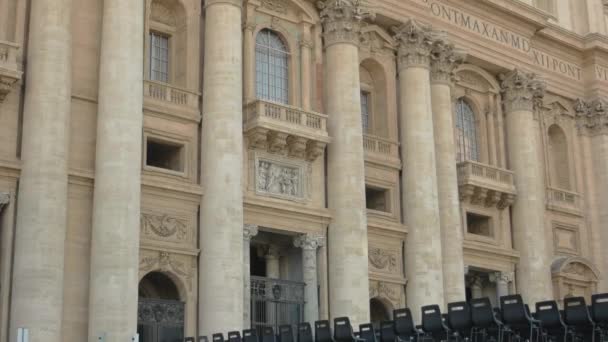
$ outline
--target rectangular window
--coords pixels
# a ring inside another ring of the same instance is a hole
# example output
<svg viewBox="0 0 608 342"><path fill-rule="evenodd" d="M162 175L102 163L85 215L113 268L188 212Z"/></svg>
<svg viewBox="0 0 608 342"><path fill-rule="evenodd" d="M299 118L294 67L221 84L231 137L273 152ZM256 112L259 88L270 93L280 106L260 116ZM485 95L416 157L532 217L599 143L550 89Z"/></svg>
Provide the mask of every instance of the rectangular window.
<svg viewBox="0 0 608 342"><path fill-rule="evenodd" d="M366 200L366 208L368 209L386 212L390 212L389 203L389 190L380 188L366 186L365 190Z"/></svg>
<svg viewBox="0 0 608 342"><path fill-rule="evenodd" d="M150 32L150 80L158 81L168 83L169 81L169 36L154 32Z"/></svg>
<svg viewBox="0 0 608 342"><path fill-rule="evenodd" d="M369 92L361 91L361 115L363 132L366 133L369 131L370 105L371 99L370 93Z"/></svg>
<svg viewBox="0 0 608 342"><path fill-rule="evenodd" d="M466 213L467 227L467 231L469 234L482 235L480 236L492 237L494 236L491 223L491 218L486 216L470 213Z"/></svg>
<svg viewBox="0 0 608 342"><path fill-rule="evenodd" d="M174 143L150 138L146 138L146 156L145 165L175 171L180 172L184 172L184 145Z"/></svg>

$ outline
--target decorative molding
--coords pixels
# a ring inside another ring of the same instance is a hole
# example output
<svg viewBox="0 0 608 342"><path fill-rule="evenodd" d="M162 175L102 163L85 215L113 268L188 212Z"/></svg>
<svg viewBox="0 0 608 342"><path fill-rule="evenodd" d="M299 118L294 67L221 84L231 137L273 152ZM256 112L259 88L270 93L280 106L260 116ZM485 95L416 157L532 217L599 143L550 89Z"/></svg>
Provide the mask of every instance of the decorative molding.
<svg viewBox="0 0 608 342"><path fill-rule="evenodd" d="M18 44L0 40L0 103L2 103L15 85L22 78L22 72L18 70L17 57L17 52L19 48Z"/></svg>
<svg viewBox="0 0 608 342"><path fill-rule="evenodd" d="M256 191L270 194L274 194L287 197L298 198L303 198L303 174L302 169L293 166L276 163L278 162L262 159L257 160L256 177Z"/></svg>
<svg viewBox="0 0 608 342"><path fill-rule="evenodd" d="M533 112L542 102L546 88L546 84L533 73L528 73L516 69L506 74L501 74L499 78L501 81L501 91L506 114L516 111L526 111Z"/></svg>
<svg viewBox="0 0 608 342"><path fill-rule="evenodd" d="M7 192L0 192L0 214L2 213L3 209L9 205L10 201L11 198L9 193Z"/></svg>
<svg viewBox="0 0 608 342"><path fill-rule="evenodd" d="M172 10L163 4L157 1L153 1L151 5L151 13L150 17L152 21L155 21L170 26L176 26L176 19L174 14Z"/></svg>
<svg viewBox="0 0 608 342"><path fill-rule="evenodd" d="M340 43L357 45L358 46L360 42L360 35L362 27L366 25L364 21L366 19L373 20L376 15L363 5L361 0L325 0L317 2L317 6L320 10L320 16L323 27L323 31L324 43L326 48L334 44Z"/></svg>
<svg viewBox="0 0 608 342"><path fill-rule="evenodd" d="M175 236L176 239L182 241L188 239L188 230L186 221L166 214L159 215L147 213L142 213L140 216L140 224L143 235L149 235L152 233L159 237L166 238Z"/></svg>
<svg viewBox="0 0 608 342"><path fill-rule="evenodd" d="M142 299L140 298L138 302L138 323L146 323L174 325L182 325L183 327L185 314L184 311L184 302L175 301L155 300L146 298Z"/></svg>
<svg viewBox="0 0 608 342"><path fill-rule="evenodd" d="M456 50L453 44L447 40L447 35L443 35L443 37L438 38L433 45L430 58L431 58L431 80L436 83L443 83L451 85L454 79L454 69L465 61L466 55L463 51Z"/></svg>
<svg viewBox="0 0 608 342"><path fill-rule="evenodd" d="M580 133L592 136L603 134L608 134L608 103L606 99L602 98L596 98L590 102L586 102L581 99L577 99L574 104L574 108L577 127Z"/></svg>
<svg viewBox="0 0 608 342"><path fill-rule="evenodd" d="M258 234L258 226L253 224L244 224L243 229L243 237L246 242L250 242L252 238Z"/></svg>
<svg viewBox="0 0 608 342"><path fill-rule="evenodd" d="M316 251L320 247L324 246L325 240L323 236L308 233L296 237L293 242L295 247L300 248L304 250L309 250Z"/></svg>
<svg viewBox="0 0 608 342"><path fill-rule="evenodd" d="M368 256L369 262L374 269L381 271L395 272L397 269L397 256L395 252L379 248L373 247L368 249Z"/></svg>
<svg viewBox="0 0 608 342"><path fill-rule="evenodd" d="M193 265L189 270L184 261L179 259L184 257L165 251L158 251L156 255L152 254L147 256L144 254L140 253L139 269L140 275L145 274L151 271L156 270L163 272L171 272L176 275L183 278L188 286L190 291L192 290L195 271L195 266ZM187 256L188 259L193 257Z"/></svg>
<svg viewBox="0 0 608 342"><path fill-rule="evenodd" d="M394 284L381 281L370 281L369 288L369 298L379 297L383 297L387 299L392 303L394 307L400 307L400 299L402 295L403 290L402 286L398 284Z"/></svg>
<svg viewBox="0 0 608 342"><path fill-rule="evenodd" d="M262 0L261 2L261 6L270 10L283 14L287 13L288 5L288 4L286 0Z"/></svg>
<svg viewBox="0 0 608 342"><path fill-rule="evenodd" d="M394 38L397 43L398 49L398 69L400 70L410 67L424 67L428 68L430 65L431 53L435 39L435 35L430 25L423 24L413 19L408 19L405 23L398 27L392 28L395 34Z"/></svg>

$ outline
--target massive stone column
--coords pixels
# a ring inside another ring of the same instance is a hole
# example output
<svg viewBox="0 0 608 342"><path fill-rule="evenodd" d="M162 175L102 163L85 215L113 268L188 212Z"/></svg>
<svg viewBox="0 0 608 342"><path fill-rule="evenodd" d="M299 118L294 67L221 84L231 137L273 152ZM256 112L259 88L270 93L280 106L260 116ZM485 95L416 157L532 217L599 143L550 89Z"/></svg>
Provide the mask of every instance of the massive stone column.
<svg viewBox="0 0 608 342"><path fill-rule="evenodd" d="M137 324L140 213L141 164L142 146L143 67L144 5L142 1L105 0L103 6L103 19L102 24L96 147L95 181L93 210L89 305L89 341L95 341L105 334L105 342L129 341L136 332Z"/></svg>
<svg viewBox="0 0 608 342"><path fill-rule="evenodd" d="M328 147L328 205L332 215L332 220L328 232L328 250L330 318L349 316L355 326L369 321L369 304L367 222L365 200L364 156L363 148L360 97L359 62L358 47L364 11L355 0L327 0L320 3L326 57L325 62L325 98L328 117L328 130L333 142Z"/></svg>
<svg viewBox="0 0 608 342"><path fill-rule="evenodd" d="M243 306L243 329L249 329L251 322L251 276L250 265L251 267L250 252L250 243L252 238L258 234L258 225L245 224L243 228L243 279L244 283Z"/></svg>
<svg viewBox="0 0 608 342"><path fill-rule="evenodd" d="M40 0L31 3L30 24L28 41L27 76L23 121L22 165L19 186L16 224L10 330L10 341L17 341L16 332L19 327L29 328L30 341L62 342L61 328L63 307L64 247L67 221L66 217L68 176L68 146L71 92L71 0Z"/></svg>
<svg viewBox="0 0 608 342"><path fill-rule="evenodd" d="M407 295L407 304L412 310L414 317L419 319L421 306L434 303L442 305L444 301L442 262L442 246L437 186L437 171L435 153L433 118L431 102L430 71L430 56L435 36L430 27L422 25L413 20L409 21L397 29L395 37L399 45L398 50L399 83L400 87L400 125L403 167L402 178L403 208L405 223L408 229L405 252L406 277L408 278Z"/></svg>
<svg viewBox="0 0 608 342"><path fill-rule="evenodd" d="M305 234L294 239L294 245L302 249L302 262L303 280L305 284L305 292L304 297L306 302L304 312L304 321L313 322L319 319L319 310L317 271L317 249L324 244L324 238L320 236L316 236L311 234Z"/></svg>
<svg viewBox="0 0 608 342"><path fill-rule="evenodd" d="M243 231L243 196L242 181L243 165L242 98L242 39L241 22L242 0L205 0L205 33L201 159L201 181L204 191L200 212L200 230L199 315L199 334L208 336L217 331L241 330L243 321L243 276L242 271Z"/></svg>
<svg viewBox="0 0 608 342"><path fill-rule="evenodd" d="M443 265L444 302L446 303L466 300L463 252L463 233L461 220L456 161L453 115L451 92L453 69L464 60L464 55L454 50L454 46L443 38L437 40L434 44L431 63L431 82L432 104L435 150L436 157L438 201L440 216L441 238Z"/></svg>
<svg viewBox="0 0 608 342"><path fill-rule="evenodd" d="M534 112L534 103L543 97L545 85L532 74L527 74L517 69L501 77L502 81L501 85L506 118L508 162L510 169L514 171L517 194L517 199L512 208L512 224L514 247L520 254L520 259L517 265L517 288L525 302L533 303L552 297L552 286L550 272L550 258L544 226L545 196L544 174L541 156L540 133L539 121Z"/></svg>

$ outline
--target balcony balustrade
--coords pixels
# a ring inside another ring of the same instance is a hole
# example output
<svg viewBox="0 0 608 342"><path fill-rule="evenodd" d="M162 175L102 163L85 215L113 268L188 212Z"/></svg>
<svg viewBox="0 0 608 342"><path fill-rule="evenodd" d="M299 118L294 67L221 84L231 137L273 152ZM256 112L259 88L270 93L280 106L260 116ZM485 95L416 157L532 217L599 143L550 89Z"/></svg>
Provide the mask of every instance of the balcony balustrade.
<svg viewBox="0 0 608 342"><path fill-rule="evenodd" d="M473 161L466 161L457 164L458 181L460 200L474 204L482 204L488 207L495 206L501 209L508 207L514 202L516 195L516 191L514 183L514 175L512 171L496 167Z"/></svg>
<svg viewBox="0 0 608 342"><path fill-rule="evenodd" d="M366 160L376 162L389 164L398 167L400 166L399 149L399 143L382 137L368 134L363 134L363 143Z"/></svg>
<svg viewBox="0 0 608 342"><path fill-rule="evenodd" d="M317 113L290 106L261 100L257 100L245 106L243 116L244 131L248 138L250 148L264 149L274 153L286 153L293 157L302 158L313 161L322 154L326 145L330 141L327 131L327 115Z"/></svg>
<svg viewBox="0 0 608 342"><path fill-rule="evenodd" d="M0 103L2 103L17 81L21 80L22 73L19 69L17 59L17 53L20 45L10 42L0 40Z"/></svg>
<svg viewBox="0 0 608 342"><path fill-rule="evenodd" d="M200 114L200 96L198 93L177 87L169 84L156 81L144 80L144 107L156 111L165 111L169 114L179 114L190 117L194 116L198 118Z"/></svg>
<svg viewBox="0 0 608 342"><path fill-rule="evenodd" d="M581 197L578 193L566 190L550 187L547 190L546 198L547 208L551 210L561 211L577 215L581 214L582 205L581 202Z"/></svg>

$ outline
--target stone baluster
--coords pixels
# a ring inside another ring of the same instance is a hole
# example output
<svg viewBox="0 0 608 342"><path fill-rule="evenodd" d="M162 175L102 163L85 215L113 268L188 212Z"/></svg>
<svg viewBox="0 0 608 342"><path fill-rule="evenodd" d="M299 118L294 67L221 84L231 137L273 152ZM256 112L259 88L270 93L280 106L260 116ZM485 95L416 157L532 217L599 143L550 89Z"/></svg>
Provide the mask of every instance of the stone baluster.
<svg viewBox="0 0 608 342"><path fill-rule="evenodd" d="M451 89L454 68L464 61L464 55L456 50L444 37L436 41L433 47L431 65L431 88L434 136L436 159L438 202L439 206L443 265L443 276L445 303L454 302L465 300L463 241L456 163L456 157Z"/></svg>
<svg viewBox="0 0 608 342"><path fill-rule="evenodd" d="M143 71L144 2L139 1L105 0L103 6L97 125L95 179L92 226L89 307L89 341L97 341L99 337L105 334L106 341L127 341L136 333L137 325L139 259L140 206L142 142Z"/></svg>
<svg viewBox="0 0 608 342"><path fill-rule="evenodd" d="M241 265L243 258L243 204L242 183L243 163L242 100L243 42L241 26L242 0L206 0L205 5L205 36L201 156L201 184L205 192L201 202L200 217L201 231L200 235L199 282L199 334L208 336L217 331L241 330L243 321L243 270Z"/></svg>
<svg viewBox="0 0 608 342"><path fill-rule="evenodd" d="M521 254L517 268L517 287L525 302L534 303L545 299L548 294L552 293L552 285L550 273L550 258L545 231L545 195L544 174L541 156L540 133L539 123L534 110L535 102L543 98L545 85L532 74L525 73L519 70L515 70L501 76L501 85L506 118L508 159L510 169L514 171L517 194L517 199L512 208L512 219L514 247Z"/></svg>
<svg viewBox="0 0 608 342"><path fill-rule="evenodd" d="M258 225L246 224L243 227L243 275L244 281L243 322L244 329L250 328L251 318L251 273L250 268L251 264L250 255L250 243L252 238L258 234Z"/></svg>
<svg viewBox="0 0 608 342"><path fill-rule="evenodd" d="M333 218L328 231L328 243L332 246L328 251L329 296L330 318L349 316L355 326L369 321L369 303L367 223L365 200L364 158L360 101L359 50L360 32L364 17L371 17L356 0L328 0L319 2L326 60L325 89L326 110L328 115L328 130L333 142L328 145L328 206Z"/></svg>
<svg viewBox="0 0 608 342"><path fill-rule="evenodd" d="M435 35L430 27L409 19L405 24L396 29L395 38L398 44L398 59L400 94L400 128L402 143L402 159L404 167L402 174L402 184L404 220L408 230L405 252L405 269L408 280L407 293L407 304L411 308L416 320L420 319L420 307L429 303L444 303L443 277L442 244L438 198L435 146L430 142L434 141L434 132L431 102L430 67L430 57L435 39Z"/></svg>
<svg viewBox="0 0 608 342"><path fill-rule="evenodd" d="M302 267L304 284L306 284L304 297L306 302L304 310L304 321L313 322L319 319L319 310L317 271L317 249L324 245L324 237L310 234L305 234L294 239L294 245L302 249Z"/></svg>
<svg viewBox="0 0 608 342"><path fill-rule="evenodd" d="M22 162L20 175L14 247L14 256L10 322L10 341L16 341L18 327L29 327L30 341L63 342L62 334L64 278L64 242L66 237L68 176L68 146L71 99L72 52L71 29L71 0L39 0L31 3L27 56L27 85L25 92L21 157Z"/></svg>

